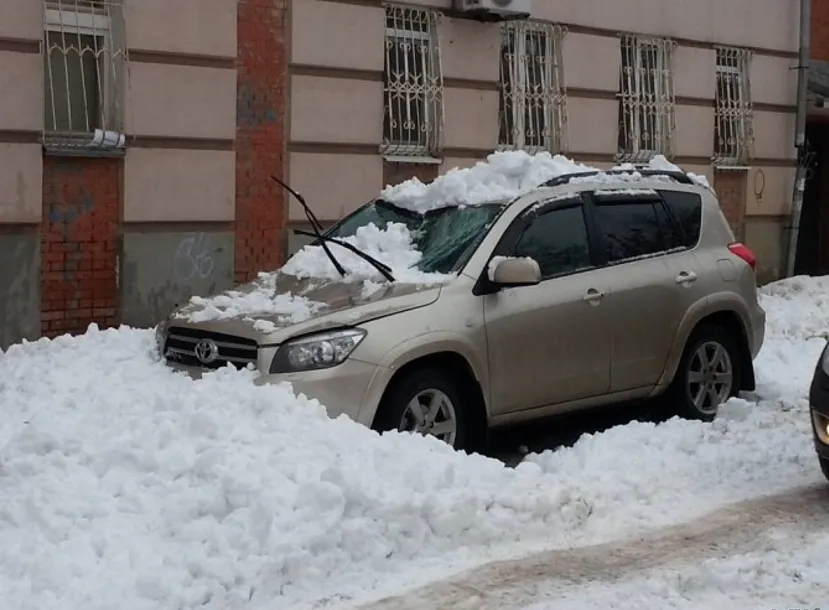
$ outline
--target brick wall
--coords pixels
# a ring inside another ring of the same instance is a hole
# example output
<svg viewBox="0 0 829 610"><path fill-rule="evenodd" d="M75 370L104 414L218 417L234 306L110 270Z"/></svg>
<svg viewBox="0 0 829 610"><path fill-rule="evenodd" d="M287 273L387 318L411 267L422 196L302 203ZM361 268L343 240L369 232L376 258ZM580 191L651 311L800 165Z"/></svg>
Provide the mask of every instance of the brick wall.
<svg viewBox="0 0 829 610"><path fill-rule="evenodd" d="M236 173L235 282L249 281L260 270L274 268L283 262L287 239L282 239L285 223L285 192L269 178L272 173L282 178L284 161L285 87L287 64L285 42L286 38L287 0L240 0L238 6Z"/></svg>
<svg viewBox="0 0 829 610"><path fill-rule="evenodd" d="M49 337L67 332L84 332L91 321L102 327L115 325L117 319L116 310L117 303L116 268L122 168L122 160L44 156L43 162L43 217L41 231L41 285L42 333Z"/></svg>
<svg viewBox="0 0 829 610"><path fill-rule="evenodd" d="M811 42L812 50L812 58L824 61L829 61L829 2L826 0L812 0L812 4L811 8L812 14Z"/></svg>

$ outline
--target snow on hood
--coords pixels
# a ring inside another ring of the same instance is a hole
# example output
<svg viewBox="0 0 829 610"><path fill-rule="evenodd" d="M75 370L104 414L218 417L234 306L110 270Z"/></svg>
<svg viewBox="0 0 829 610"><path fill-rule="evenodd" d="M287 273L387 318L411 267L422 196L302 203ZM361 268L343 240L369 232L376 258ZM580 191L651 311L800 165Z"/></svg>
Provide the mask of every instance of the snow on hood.
<svg viewBox="0 0 829 610"><path fill-rule="evenodd" d="M193 297L181 315L194 323L235 318L249 319L264 329L274 324L299 323L307 321L330 305L295 293L278 291L277 278L281 274L304 280L318 280L358 285L363 297L368 298L388 284L381 273L365 260L337 244L329 243L329 248L348 274L342 278L321 246L307 245L294 254L279 271L261 274L255 285L225 292L213 297ZM444 207L481 204L511 200L534 189L547 180L569 173L601 170L546 152L532 155L522 151L495 152L471 168L455 168L427 185L415 178L383 190L380 197L396 205L422 213ZM354 235L342 239L389 266L397 283L424 286L436 286L447 282L456 276L421 272L416 267L423 255L415 248L410 232L404 224L390 222L385 228L370 224L359 228ZM654 169L681 170L661 156L656 156L647 166ZM634 182L641 176L634 175L614 178ZM704 176L688 175L707 187ZM621 165L617 167L631 169L632 165ZM590 180L601 180L601 175Z"/></svg>

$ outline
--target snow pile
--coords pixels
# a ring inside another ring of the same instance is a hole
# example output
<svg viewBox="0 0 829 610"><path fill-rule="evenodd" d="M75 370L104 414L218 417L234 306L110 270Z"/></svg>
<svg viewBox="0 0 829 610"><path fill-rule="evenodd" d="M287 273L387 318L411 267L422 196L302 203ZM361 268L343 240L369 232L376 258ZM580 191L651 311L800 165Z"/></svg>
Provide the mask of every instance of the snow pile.
<svg viewBox="0 0 829 610"><path fill-rule="evenodd" d="M190 302L194 309L176 317L184 317L194 323L240 317L252 321L259 316L275 316L283 325L288 323L297 324L307 320L325 305L290 293L276 293L276 274L260 273L253 287L248 291L232 290L210 297L192 296ZM260 326L268 320L254 320L261 330L268 330Z"/></svg>
<svg viewBox="0 0 829 610"><path fill-rule="evenodd" d="M790 339L796 341L825 335L829 330L829 276L820 277L796 276L764 286L760 291L760 303L767 313L767 336Z"/></svg>
<svg viewBox="0 0 829 610"><path fill-rule="evenodd" d="M393 186L388 186L381 193L382 198L399 206L421 212L448 206L475 205L512 200L533 190L543 183L565 174L600 170L574 161L566 157L545 152L531 155L523 151L507 151L490 154L485 162L481 161L468 168L454 168L427 185L415 178ZM647 168L675 171L682 171L679 167L667 161L664 156L658 155L648 163ZM614 180L634 183L642 178L639 173L615 176ZM688 173L689 177L707 188L709 184L704 176ZM572 183L587 180L600 182L606 173L583 179L574 179ZM634 165L622 164L613 169L634 169Z"/></svg>
<svg viewBox="0 0 829 610"><path fill-rule="evenodd" d="M410 231L403 223L395 223L389 222L385 228L381 228L372 223L358 228L353 236L340 239L350 244L389 267L396 281L424 285L435 285L444 283L455 276L421 272L416 267L422 258L422 253L415 248ZM338 244L329 242L327 246L348 274L343 278L336 269L322 247L307 245L297 252L282 269L283 273L303 279L314 278L352 282L364 282L364 294L369 294L383 277L379 271L369 262Z"/></svg>
<svg viewBox="0 0 829 610"><path fill-rule="evenodd" d="M574 447L533 456L514 470L487 458L456 453L434 439L395 434L381 436L344 418L329 420L320 404L294 395L288 386L256 386L253 371L220 370L195 381L169 370L152 354L153 332L125 329L100 332L93 327L85 336L39 341L11 348L0 359L0 491L0 606L21 610L164 610L249 608L301 610L321 601L344 603L390 593L499 557L615 539L661 525L692 519L723 505L821 480L810 437L803 380L808 377L824 341L791 332L781 339L773 332L758 361L760 402L732 400L713 424L675 420L659 425L636 423L582 438ZM804 280L801 298L777 299L777 316L822 315L809 299L824 299L819 280Z"/></svg>

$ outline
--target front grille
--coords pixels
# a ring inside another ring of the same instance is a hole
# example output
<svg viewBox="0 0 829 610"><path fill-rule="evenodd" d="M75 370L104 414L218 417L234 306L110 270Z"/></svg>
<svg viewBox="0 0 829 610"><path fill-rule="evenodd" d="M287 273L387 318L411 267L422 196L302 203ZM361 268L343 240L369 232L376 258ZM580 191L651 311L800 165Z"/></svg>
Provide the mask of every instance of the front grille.
<svg viewBox="0 0 829 610"><path fill-rule="evenodd" d="M229 363L237 368L241 369L250 364L257 365L257 343L253 340L229 335L182 327L169 327L164 346L164 356L168 363L214 370L225 366ZM205 362L198 357L196 348L202 340L212 341L217 350L215 359L209 362Z"/></svg>

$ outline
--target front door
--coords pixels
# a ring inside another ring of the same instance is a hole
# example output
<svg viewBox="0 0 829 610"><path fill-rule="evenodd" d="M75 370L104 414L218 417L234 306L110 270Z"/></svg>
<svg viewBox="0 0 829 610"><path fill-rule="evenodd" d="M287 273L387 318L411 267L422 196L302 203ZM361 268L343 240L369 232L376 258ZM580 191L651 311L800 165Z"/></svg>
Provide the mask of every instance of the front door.
<svg viewBox="0 0 829 610"><path fill-rule="evenodd" d="M533 258L540 266L543 280L538 285L509 288L484 296L484 312L488 344L492 410L495 415L550 405L607 393L610 379L610 318L607 306L606 271L593 268L581 200L568 202L556 202L547 208L541 207L515 220L526 225L508 250L497 254Z"/></svg>

